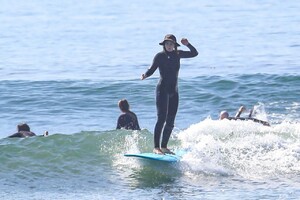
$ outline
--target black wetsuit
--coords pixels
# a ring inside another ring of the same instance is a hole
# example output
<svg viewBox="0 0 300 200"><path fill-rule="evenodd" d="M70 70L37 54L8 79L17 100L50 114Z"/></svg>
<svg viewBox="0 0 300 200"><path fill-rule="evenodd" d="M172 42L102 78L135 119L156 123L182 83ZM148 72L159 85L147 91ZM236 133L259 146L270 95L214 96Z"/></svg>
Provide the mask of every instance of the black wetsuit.
<svg viewBox="0 0 300 200"><path fill-rule="evenodd" d="M20 131L10 136L9 137L9 138L18 137L27 137L36 136L36 134L30 131Z"/></svg>
<svg viewBox="0 0 300 200"><path fill-rule="evenodd" d="M117 125L116 129L121 129L121 128L133 130L140 130L140 129L137 117L134 112L129 111L125 113L120 115L118 119Z"/></svg>
<svg viewBox="0 0 300 200"><path fill-rule="evenodd" d="M156 88L156 97L157 117L158 115L157 121L154 132L154 142L155 148L160 148L160 140L162 129L164 128L162 141L161 146L162 148L166 148L169 140L170 135L173 129L179 101L178 88L178 75L180 67L180 58L189 58L197 56L198 54L197 50L190 44L186 45L191 51L184 51L180 50L171 52L163 51L157 54L154 58L153 63L145 74L147 78L154 73L157 68L159 68L160 75L160 79Z"/></svg>
<svg viewBox="0 0 300 200"><path fill-rule="evenodd" d="M250 117L246 118L240 117L229 117L226 119L233 120L243 120L247 121L248 120L252 120L254 122L260 123L266 126L270 126L270 124L268 122L254 118Z"/></svg>

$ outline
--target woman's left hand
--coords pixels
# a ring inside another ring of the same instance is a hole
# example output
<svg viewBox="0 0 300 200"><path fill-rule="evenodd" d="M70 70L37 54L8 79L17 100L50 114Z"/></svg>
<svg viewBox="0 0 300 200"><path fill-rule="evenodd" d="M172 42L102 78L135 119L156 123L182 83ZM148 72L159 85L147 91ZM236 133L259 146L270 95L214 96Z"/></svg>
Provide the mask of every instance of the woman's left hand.
<svg viewBox="0 0 300 200"><path fill-rule="evenodd" d="M188 46L189 42L186 38L182 38L181 41L182 44L186 46L187 44Z"/></svg>

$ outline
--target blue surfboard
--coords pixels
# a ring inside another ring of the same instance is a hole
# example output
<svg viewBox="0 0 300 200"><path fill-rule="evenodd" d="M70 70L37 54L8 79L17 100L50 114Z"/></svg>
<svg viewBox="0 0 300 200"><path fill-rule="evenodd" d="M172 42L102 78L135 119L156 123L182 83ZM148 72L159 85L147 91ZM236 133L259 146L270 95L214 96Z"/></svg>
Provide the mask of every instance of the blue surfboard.
<svg viewBox="0 0 300 200"><path fill-rule="evenodd" d="M179 162L181 157L177 155L173 155L169 154L162 155L153 153L138 153L136 154L124 154L124 156L129 157L134 157L146 159L159 161L170 162Z"/></svg>

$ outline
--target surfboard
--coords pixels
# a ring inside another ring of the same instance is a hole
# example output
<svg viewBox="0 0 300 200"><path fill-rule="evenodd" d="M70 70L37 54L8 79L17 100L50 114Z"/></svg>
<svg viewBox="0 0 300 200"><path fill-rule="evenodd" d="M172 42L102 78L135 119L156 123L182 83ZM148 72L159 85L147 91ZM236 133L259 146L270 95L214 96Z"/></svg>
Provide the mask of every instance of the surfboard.
<svg viewBox="0 0 300 200"><path fill-rule="evenodd" d="M176 155L167 154L163 155L152 153L137 153L135 154L124 154L124 156L129 157L133 157L145 159L160 161L167 162L179 162L180 160L180 156Z"/></svg>

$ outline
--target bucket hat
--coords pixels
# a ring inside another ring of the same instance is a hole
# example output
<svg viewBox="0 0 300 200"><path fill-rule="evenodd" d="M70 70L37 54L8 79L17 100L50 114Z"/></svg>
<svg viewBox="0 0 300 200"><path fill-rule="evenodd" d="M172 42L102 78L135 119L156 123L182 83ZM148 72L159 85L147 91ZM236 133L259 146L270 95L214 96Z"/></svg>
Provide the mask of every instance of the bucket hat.
<svg viewBox="0 0 300 200"><path fill-rule="evenodd" d="M176 38L173 34L167 34L164 38L164 40L158 44L161 45L165 45L163 44L167 41L171 41L175 43L177 47L178 46L181 46L177 43Z"/></svg>

